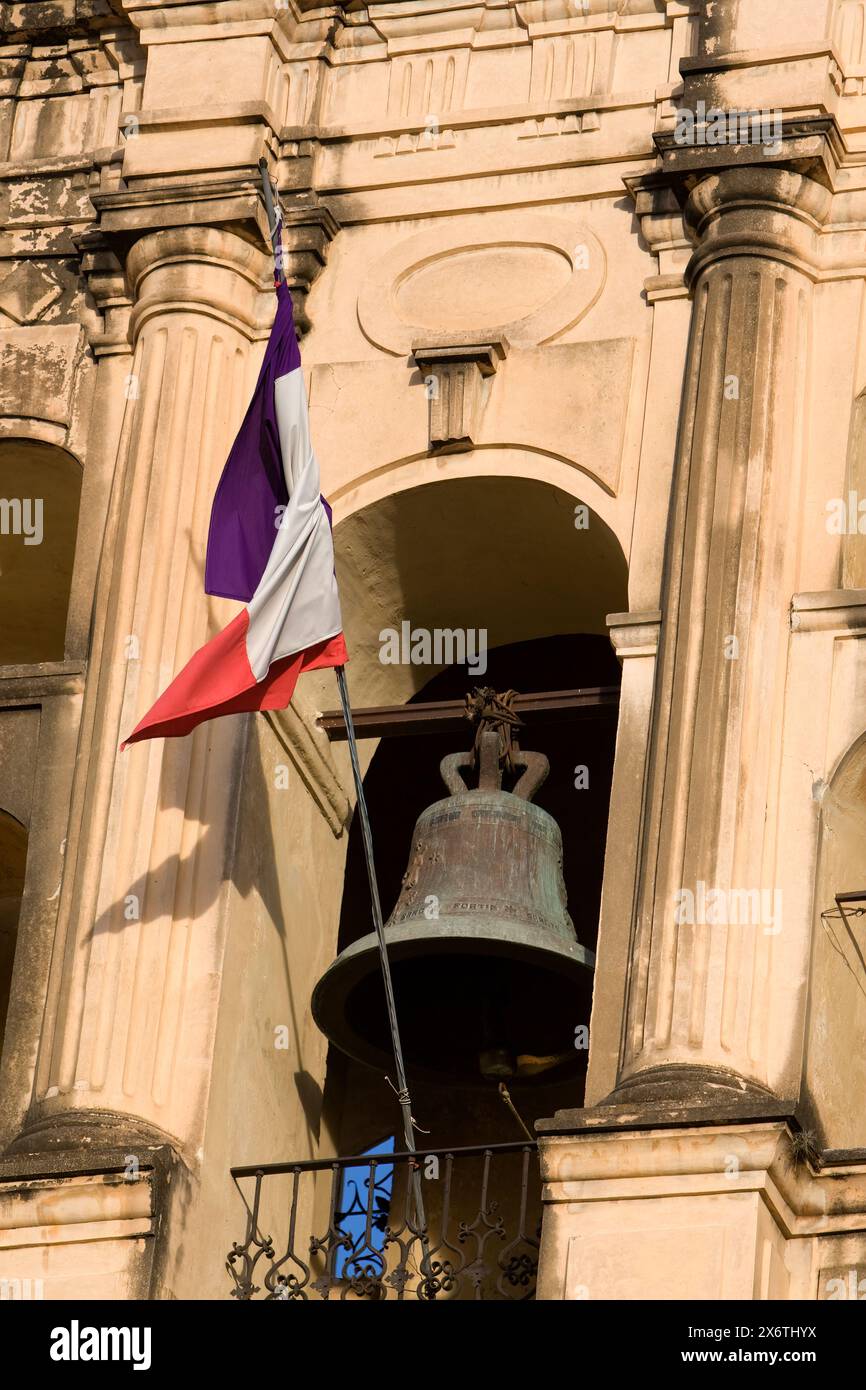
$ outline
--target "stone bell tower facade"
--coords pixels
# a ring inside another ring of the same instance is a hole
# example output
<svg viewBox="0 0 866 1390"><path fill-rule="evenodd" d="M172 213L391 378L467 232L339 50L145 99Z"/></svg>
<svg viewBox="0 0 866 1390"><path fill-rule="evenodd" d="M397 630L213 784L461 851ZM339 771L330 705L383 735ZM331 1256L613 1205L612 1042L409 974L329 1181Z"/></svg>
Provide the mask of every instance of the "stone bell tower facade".
<svg viewBox="0 0 866 1390"><path fill-rule="evenodd" d="M415 489L523 487L562 522L562 584L466 615L500 644L569 631L608 635L622 668L585 1095L537 1124L545 1195L537 1295L546 1299L822 1299L834 1277L866 1274L866 941L856 900L866 880L866 0L209 0L5 6L0 99L0 479L5 502L0 708L4 1030L0 1063L0 1281L39 1281L46 1297L223 1298L236 1165L334 1153L321 1102L327 1047L309 1015L311 989L335 957L352 795L348 760L316 722L334 693L318 675L279 716L217 720L187 739L117 747L177 669L234 611L202 595L204 544L213 489L252 388L274 309L258 160L266 158L284 209L284 242L324 489L332 501L354 705L399 705L423 687L418 673L381 666L377 638L411 591L434 617L452 567L435 564L435 533L386 528Z"/></svg>

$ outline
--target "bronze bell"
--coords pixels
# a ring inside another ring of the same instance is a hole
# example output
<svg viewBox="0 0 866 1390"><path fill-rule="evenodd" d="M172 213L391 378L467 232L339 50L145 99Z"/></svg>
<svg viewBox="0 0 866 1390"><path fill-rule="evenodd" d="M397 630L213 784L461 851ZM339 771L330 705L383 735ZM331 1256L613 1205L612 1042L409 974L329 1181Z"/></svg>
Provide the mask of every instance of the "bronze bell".
<svg viewBox="0 0 866 1390"><path fill-rule="evenodd" d="M447 755L439 767L450 796L429 806L417 820L401 893L385 929L405 1061L409 1078L469 1083L518 1076L559 1080L577 1069L585 1055L575 1050L575 1029L588 1022L594 954L579 944L568 910L562 871L562 840L557 822L530 800L549 773L546 757L514 748L511 765L523 771L510 793L502 789L500 734L489 730L478 736L479 785L470 791L460 772L476 763L476 753ZM377 941L373 932L344 949L314 988L311 1011L320 1029L348 1055L388 1073L393 1065Z"/></svg>

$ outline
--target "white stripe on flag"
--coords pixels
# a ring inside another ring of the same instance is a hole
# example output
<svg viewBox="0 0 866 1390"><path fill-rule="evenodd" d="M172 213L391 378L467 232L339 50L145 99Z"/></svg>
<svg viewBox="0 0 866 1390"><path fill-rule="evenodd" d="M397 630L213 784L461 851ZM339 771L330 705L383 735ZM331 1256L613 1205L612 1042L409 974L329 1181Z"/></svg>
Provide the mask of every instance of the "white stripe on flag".
<svg viewBox="0 0 866 1390"><path fill-rule="evenodd" d="M333 544L329 522L322 503L319 467L310 440L306 393L302 369L296 369L275 381L275 405L284 472L289 500L281 520L275 516L276 540L263 576L248 606L249 624L246 639L248 660L258 682L264 678L272 662L311 647L338 634L343 628L334 568Z"/></svg>

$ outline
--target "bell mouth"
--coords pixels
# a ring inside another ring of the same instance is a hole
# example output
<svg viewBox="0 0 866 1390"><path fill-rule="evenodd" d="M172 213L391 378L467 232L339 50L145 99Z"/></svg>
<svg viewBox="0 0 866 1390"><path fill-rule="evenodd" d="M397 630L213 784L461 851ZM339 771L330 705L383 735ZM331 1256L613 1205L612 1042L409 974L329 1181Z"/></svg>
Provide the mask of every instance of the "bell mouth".
<svg viewBox="0 0 866 1390"><path fill-rule="evenodd" d="M496 918L445 918L386 927L385 932L404 1056L409 1077L434 1083L490 1087L493 1072L483 1073L483 1054L499 1054L503 1069L508 1057L564 1059L525 1078L537 1083L562 1080L584 1069L586 1053L574 1047L576 1029L589 1024L594 954L576 941L540 932L537 927ZM353 1059L387 1073L394 1069L377 938L372 932L344 950L317 983L312 996L312 1013L317 1026L334 1044Z"/></svg>

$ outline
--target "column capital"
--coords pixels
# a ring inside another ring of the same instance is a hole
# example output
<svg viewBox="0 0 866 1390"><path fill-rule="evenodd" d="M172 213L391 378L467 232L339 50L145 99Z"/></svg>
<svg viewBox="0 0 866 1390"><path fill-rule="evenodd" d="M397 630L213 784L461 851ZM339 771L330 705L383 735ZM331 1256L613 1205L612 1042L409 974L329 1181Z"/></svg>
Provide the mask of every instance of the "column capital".
<svg viewBox="0 0 866 1390"><path fill-rule="evenodd" d="M260 299L269 282L270 260L263 251L233 231L210 226L181 226L148 233L135 242L126 258L127 275L134 303L130 323L133 343L147 319L168 309L187 309L219 319L250 337L259 336L263 328Z"/></svg>
<svg viewBox="0 0 866 1390"><path fill-rule="evenodd" d="M93 196L99 222L94 232L101 248L113 251L119 262L125 263L131 292L137 300L146 278L157 268L198 262L226 268L248 280L258 293L270 287L272 277L270 236L258 179L252 177L197 185L114 191ZM292 294L299 337L310 328L305 306L307 294L326 262L329 247L340 228L330 209L310 190L283 199L283 269ZM234 300L235 290L214 299L215 278L210 276L206 294L215 313L228 315L231 323L253 327L258 321L255 308ZM160 279L160 291L204 306L206 300L196 296L195 275L186 277L190 285L182 285L179 271ZM140 325L141 311L137 303L132 318L133 334ZM148 294L154 295L154 281L148 282Z"/></svg>
<svg viewBox="0 0 866 1390"><path fill-rule="evenodd" d="M653 137L662 163L658 169L624 180L653 255L683 247L681 224L697 247L681 279L679 267L647 282L650 298L670 297L692 288L699 275L715 260L728 256L758 256L778 260L814 277L819 231L829 216L836 173L842 158L842 139L834 117L817 117L774 123L771 143L706 144L706 128L693 124L688 142L675 130L658 131Z"/></svg>
<svg viewBox="0 0 866 1390"><path fill-rule="evenodd" d="M729 256L754 256L774 259L812 276L818 261L817 240L830 212L832 194L827 187L808 176L786 167L750 165L730 168L708 175L692 188L685 206L685 223L696 247L686 272L686 282L691 286L708 265Z"/></svg>

